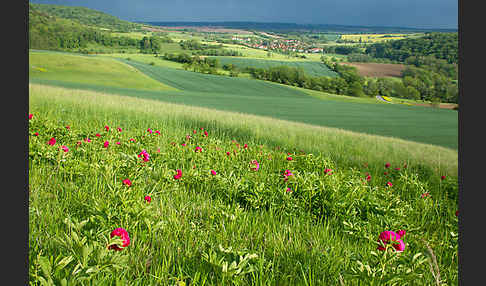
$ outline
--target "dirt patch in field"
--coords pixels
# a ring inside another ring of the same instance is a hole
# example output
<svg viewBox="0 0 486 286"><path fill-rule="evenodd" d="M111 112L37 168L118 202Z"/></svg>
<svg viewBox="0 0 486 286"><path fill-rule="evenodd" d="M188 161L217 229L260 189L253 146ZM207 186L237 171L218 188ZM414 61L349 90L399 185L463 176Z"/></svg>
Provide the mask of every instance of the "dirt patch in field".
<svg viewBox="0 0 486 286"><path fill-rule="evenodd" d="M371 63L352 63L344 62L341 64L352 66L357 68L358 74L362 76L373 77L400 77L402 71L407 67L402 64L393 64Z"/></svg>
<svg viewBox="0 0 486 286"><path fill-rule="evenodd" d="M426 103L420 104L416 103L418 104L413 104L419 106L432 107L436 107L446 109L454 109L457 105L458 104L450 103L440 103L440 105L439 106L431 104Z"/></svg>

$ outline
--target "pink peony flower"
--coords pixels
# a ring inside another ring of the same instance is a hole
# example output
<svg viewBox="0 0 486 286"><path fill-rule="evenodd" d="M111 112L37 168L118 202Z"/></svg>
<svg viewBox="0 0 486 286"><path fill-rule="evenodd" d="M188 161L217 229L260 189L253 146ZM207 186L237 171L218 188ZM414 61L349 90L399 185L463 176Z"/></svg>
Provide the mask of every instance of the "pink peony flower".
<svg viewBox="0 0 486 286"><path fill-rule="evenodd" d="M107 148L109 145L109 141L105 141L103 145L104 148Z"/></svg>
<svg viewBox="0 0 486 286"><path fill-rule="evenodd" d="M151 201L151 197L147 195L147 196L144 197L144 200L148 203L152 202Z"/></svg>
<svg viewBox="0 0 486 286"><path fill-rule="evenodd" d="M294 175L289 171L291 170L285 170L283 175L284 177L284 181L286 181L289 179L287 178Z"/></svg>
<svg viewBox="0 0 486 286"><path fill-rule="evenodd" d="M63 145L60 147L64 152L68 152L69 150L69 148L67 146Z"/></svg>
<svg viewBox="0 0 486 286"><path fill-rule="evenodd" d="M110 237L112 238L115 236L117 236L121 238L123 242L121 247L115 244L109 246L109 249L112 249L118 251L122 250L123 248L128 246L130 244L130 240L128 232L123 228L117 228L111 232Z"/></svg>
<svg viewBox="0 0 486 286"><path fill-rule="evenodd" d="M144 148L138 155L139 158L143 157L143 161L145 162L149 161L149 158L150 156Z"/></svg>
<svg viewBox="0 0 486 286"><path fill-rule="evenodd" d="M218 174L215 172L217 171L212 170L211 169L211 174L214 175Z"/></svg>
<svg viewBox="0 0 486 286"><path fill-rule="evenodd" d="M173 176L176 180L181 178L182 176L182 171L179 169L176 170L177 174Z"/></svg>
<svg viewBox="0 0 486 286"><path fill-rule="evenodd" d="M427 191L425 194L424 192L421 196L421 198L429 197L430 195Z"/></svg>
<svg viewBox="0 0 486 286"><path fill-rule="evenodd" d="M259 171L258 170L260 166L257 160L253 160L250 162L250 166L251 170L255 171Z"/></svg>
<svg viewBox="0 0 486 286"><path fill-rule="evenodd" d="M128 186L129 188L132 184L132 183L130 179L125 179L121 182L123 182L123 184Z"/></svg>
<svg viewBox="0 0 486 286"><path fill-rule="evenodd" d="M56 140L53 136L48 142L48 144L52 146L56 144Z"/></svg>
<svg viewBox="0 0 486 286"><path fill-rule="evenodd" d="M400 230L399 232L398 230L398 234L392 231L383 231L379 236L378 243L380 243L380 244L377 249L380 250L384 251L386 248L382 246L380 242L383 242L384 245L391 243L393 247L396 251L401 252L405 249L405 245L401 238L404 234L405 236L405 232L404 230Z"/></svg>

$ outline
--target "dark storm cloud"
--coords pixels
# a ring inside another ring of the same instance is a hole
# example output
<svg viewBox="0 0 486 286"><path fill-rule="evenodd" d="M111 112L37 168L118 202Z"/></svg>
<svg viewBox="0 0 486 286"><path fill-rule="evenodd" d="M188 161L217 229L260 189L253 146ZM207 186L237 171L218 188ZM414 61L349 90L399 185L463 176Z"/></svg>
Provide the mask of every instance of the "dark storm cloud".
<svg viewBox="0 0 486 286"><path fill-rule="evenodd" d="M66 0L62 1L50 0L31 0L32 3L44 3L74 6L82 6L96 9L117 16L122 19L132 21L247 21L270 22L283 22L317 24L330 24L380 26L394 26L428 28L458 28L458 0L332 0L192 0L86 0L82 1Z"/></svg>

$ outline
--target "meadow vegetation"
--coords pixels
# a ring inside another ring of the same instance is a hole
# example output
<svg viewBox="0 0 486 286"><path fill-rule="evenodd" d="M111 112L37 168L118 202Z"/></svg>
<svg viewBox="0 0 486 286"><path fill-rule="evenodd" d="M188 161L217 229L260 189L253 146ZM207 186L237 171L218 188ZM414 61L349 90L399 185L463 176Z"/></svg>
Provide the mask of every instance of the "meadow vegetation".
<svg viewBox="0 0 486 286"><path fill-rule="evenodd" d="M29 205L29 277L33 285L51 282L55 284L151 284L172 285L183 282L187 285L246 285L383 284L387 285L457 283L457 177L451 167L457 159L446 149L388 138L381 138L265 118L192 108L148 100L30 84L29 92ZM378 237L384 230L405 230L403 251L397 252L390 243L384 252L379 249ZM109 235L117 228L125 228L131 241L121 248L123 241ZM360 151L358 141L378 142L375 152ZM352 156L367 156L365 164L351 161ZM109 245L119 245L120 251L111 250ZM422 154L431 154L429 162Z"/></svg>

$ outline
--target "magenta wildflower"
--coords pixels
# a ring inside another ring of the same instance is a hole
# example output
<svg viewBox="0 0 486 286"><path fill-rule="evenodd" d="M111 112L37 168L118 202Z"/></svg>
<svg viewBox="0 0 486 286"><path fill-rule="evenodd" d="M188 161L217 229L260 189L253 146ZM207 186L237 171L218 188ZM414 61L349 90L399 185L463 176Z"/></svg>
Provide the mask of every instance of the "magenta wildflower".
<svg viewBox="0 0 486 286"><path fill-rule="evenodd" d="M129 188L132 184L132 183L130 179L125 179L121 182L123 182L123 184L128 186Z"/></svg>
<svg viewBox="0 0 486 286"><path fill-rule="evenodd" d="M244 149L247 149L248 148L248 144L244 144Z"/></svg>
<svg viewBox="0 0 486 286"><path fill-rule="evenodd" d="M98 133L96 133L95 135L96 137L100 137L102 136Z"/></svg>
<svg viewBox="0 0 486 286"><path fill-rule="evenodd" d="M56 144L56 140L53 136L48 142L48 144L52 146Z"/></svg>
<svg viewBox="0 0 486 286"><path fill-rule="evenodd" d="M392 187L394 185L392 183L388 181L386 184L388 187Z"/></svg>
<svg viewBox="0 0 486 286"><path fill-rule="evenodd" d="M161 134L159 130L156 130L155 133L159 135Z"/></svg>
<svg viewBox="0 0 486 286"><path fill-rule="evenodd" d="M397 251L401 252L405 249L405 245L401 238L405 235L405 231L404 230L400 230L396 233L392 231L383 231L379 236L378 242L380 243L380 244L377 249L380 250L384 251L386 249L385 247L381 245L381 243L386 244L392 243L393 248Z"/></svg>
<svg viewBox="0 0 486 286"><path fill-rule="evenodd" d="M444 175L443 175L441 176L441 180L443 180L447 177Z"/></svg>
<svg viewBox="0 0 486 286"><path fill-rule="evenodd" d="M143 149L138 155L139 158L143 157L143 161L146 162L150 161L149 160L150 155L149 155L145 149Z"/></svg>
<svg viewBox="0 0 486 286"><path fill-rule="evenodd" d="M385 166L385 168L389 168L390 167L390 163L386 163Z"/></svg>
<svg viewBox="0 0 486 286"><path fill-rule="evenodd" d="M207 137L208 136L208 132L206 131L204 131L204 135Z"/></svg>
<svg viewBox="0 0 486 286"><path fill-rule="evenodd" d="M119 251L126 247L130 244L130 240L128 232L123 228L117 228L111 232L110 237L112 238L115 236L117 236L121 238L123 242L121 246L121 247L115 244L113 245L111 245L107 248L112 249L118 251Z"/></svg>
<svg viewBox="0 0 486 286"><path fill-rule="evenodd" d="M216 175L217 174L216 171L212 170L210 171L212 175Z"/></svg>
<svg viewBox="0 0 486 286"><path fill-rule="evenodd" d="M70 126L69 125L64 127L67 128L65 129L70 130Z"/></svg>
<svg viewBox="0 0 486 286"><path fill-rule="evenodd" d="M176 170L177 174L173 176L176 180L181 178L182 176L182 171L179 169Z"/></svg>
<svg viewBox="0 0 486 286"><path fill-rule="evenodd" d="M202 152L202 148L198 146L195 148L195 152Z"/></svg>
<svg viewBox="0 0 486 286"><path fill-rule="evenodd" d="M253 160L250 162L250 166L251 170L255 171L259 171L258 170L260 166L257 160Z"/></svg>
<svg viewBox="0 0 486 286"><path fill-rule="evenodd" d="M287 158L288 161L292 161L294 159L290 156L288 157Z"/></svg>
<svg viewBox="0 0 486 286"><path fill-rule="evenodd" d="M430 193L428 192L424 193L421 195L421 198L429 197L430 195Z"/></svg>
<svg viewBox="0 0 486 286"><path fill-rule="evenodd" d="M64 152L68 152L69 150L69 148L67 146L63 145L60 147Z"/></svg>
<svg viewBox="0 0 486 286"><path fill-rule="evenodd" d="M134 142L137 141L133 138L130 138L129 140L130 142Z"/></svg>
<svg viewBox="0 0 486 286"><path fill-rule="evenodd" d="M147 131L148 132L151 134L152 134L152 129L150 128L148 128Z"/></svg>
<svg viewBox="0 0 486 286"><path fill-rule="evenodd" d="M114 144L120 145L122 143L118 141Z"/></svg>
<svg viewBox="0 0 486 286"><path fill-rule="evenodd" d="M90 141L91 143L91 139L87 138L85 138L84 141L89 143Z"/></svg>
<svg viewBox="0 0 486 286"><path fill-rule="evenodd" d="M35 131L34 136L38 136L39 134L40 133L36 132Z"/></svg>
<svg viewBox="0 0 486 286"><path fill-rule="evenodd" d="M107 148L109 145L109 141L105 141L103 145L104 148Z"/></svg>
<svg viewBox="0 0 486 286"><path fill-rule="evenodd" d="M152 202L151 201L151 197L147 195L147 196L144 197L144 200L148 203Z"/></svg>
<svg viewBox="0 0 486 286"><path fill-rule="evenodd" d="M291 188L289 186L286 190L287 193L289 193L293 192Z"/></svg>
<svg viewBox="0 0 486 286"><path fill-rule="evenodd" d="M110 128L108 127L110 126L106 126L104 127L107 132L108 132Z"/></svg>
<svg viewBox="0 0 486 286"><path fill-rule="evenodd" d="M325 174L327 175L327 174L331 175L332 173L332 169L326 168L324 171Z"/></svg>
<svg viewBox="0 0 486 286"><path fill-rule="evenodd" d="M33 118L33 114L29 114L29 118L28 116L29 120Z"/></svg>

